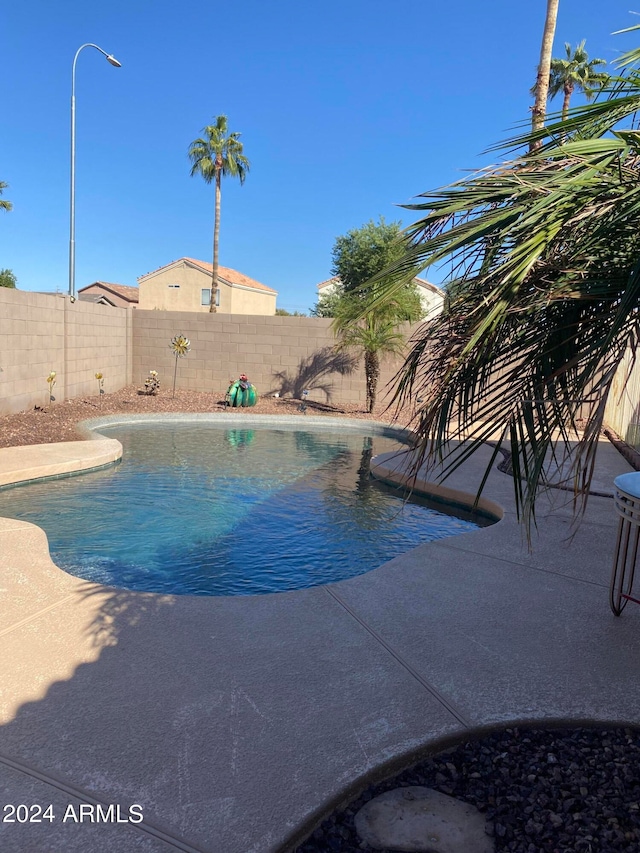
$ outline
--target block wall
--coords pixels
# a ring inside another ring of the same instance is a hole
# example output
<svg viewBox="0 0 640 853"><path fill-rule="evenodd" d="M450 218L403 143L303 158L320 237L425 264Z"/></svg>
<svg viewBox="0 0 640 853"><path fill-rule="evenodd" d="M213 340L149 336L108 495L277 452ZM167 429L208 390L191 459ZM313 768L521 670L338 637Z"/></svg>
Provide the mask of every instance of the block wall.
<svg viewBox="0 0 640 853"><path fill-rule="evenodd" d="M79 396L98 396L98 387L94 374L99 371L104 374L104 387L107 392L115 391L132 381L132 327L130 310L78 301L72 304L67 296L44 294L0 288L0 414L8 414L49 404L49 391L46 378L52 370L57 374L53 394L57 401Z"/></svg>
<svg viewBox="0 0 640 853"><path fill-rule="evenodd" d="M366 393L363 365L347 353L337 353L334 348L335 340L329 319L300 317L232 315L138 310L133 313L133 379L141 388L150 370L158 370L163 388L172 386L175 359L168 345L175 334L183 334L191 340L191 352L179 361L176 387L224 395L230 379L235 379L244 371L262 395L276 393L299 398L304 389L309 389L309 399L335 404L342 402L365 403ZM395 374L401 363L401 358L383 360L378 399L383 399L385 387Z"/></svg>

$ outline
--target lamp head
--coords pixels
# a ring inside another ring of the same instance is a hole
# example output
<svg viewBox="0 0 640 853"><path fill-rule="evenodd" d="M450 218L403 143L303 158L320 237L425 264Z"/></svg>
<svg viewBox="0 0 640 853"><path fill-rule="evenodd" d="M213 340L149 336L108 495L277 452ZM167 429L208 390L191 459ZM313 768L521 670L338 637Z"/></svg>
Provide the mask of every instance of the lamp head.
<svg viewBox="0 0 640 853"><path fill-rule="evenodd" d="M115 67L122 67L120 62L112 55L107 55L106 58L109 63Z"/></svg>

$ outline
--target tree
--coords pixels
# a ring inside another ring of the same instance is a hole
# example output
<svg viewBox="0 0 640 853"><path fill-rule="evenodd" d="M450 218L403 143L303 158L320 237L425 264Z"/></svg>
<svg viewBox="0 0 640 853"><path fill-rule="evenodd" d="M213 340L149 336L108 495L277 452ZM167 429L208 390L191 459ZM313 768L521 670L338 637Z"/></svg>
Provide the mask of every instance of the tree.
<svg viewBox="0 0 640 853"><path fill-rule="evenodd" d="M226 115L218 115L215 120L215 124L206 126L203 130L204 138L195 139L189 148L188 155L192 163L191 176L198 174L208 183L215 182L215 196L212 277L210 304L210 312L216 312L215 302L218 285L218 264L221 191L221 179L225 176L237 177L242 185L251 165L243 153L243 145L239 140L240 134L236 132L230 133L228 129L228 121Z"/></svg>
<svg viewBox="0 0 640 853"><path fill-rule="evenodd" d="M380 375L380 356L387 354L401 354L405 343L405 338L398 329L401 322L393 305L384 307L364 306L362 299L351 295L345 295L340 301L333 324L333 328L339 338L338 349L356 349L364 356L367 412L372 413L376 404L377 388Z"/></svg>
<svg viewBox="0 0 640 853"><path fill-rule="evenodd" d="M13 206L11 202L7 200L0 199L0 210L11 211ZM4 189L8 187L7 183L0 181L0 195L2 195Z"/></svg>
<svg viewBox="0 0 640 853"><path fill-rule="evenodd" d="M289 316L302 317L307 315L303 312L295 310L291 312L286 309L282 308L276 308L275 315L278 316Z"/></svg>
<svg viewBox="0 0 640 853"><path fill-rule="evenodd" d="M15 274L9 269L0 269L0 287L3 287L15 289L17 284L17 280Z"/></svg>
<svg viewBox="0 0 640 853"><path fill-rule="evenodd" d="M332 252L332 275L339 277L344 293L354 292L375 275L402 256L403 248L400 238L401 223L398 221L387 224L382 216L377 224L371 220L360 228L354 229L336 239Z"/></svg>
<svg viewBox="0 0 640 853"><path fill-rule="evenodd" d="M339 301L342 295L342 289L336 286L331 292L320 294L316 305L310 309L310 315L323 318L335 318L338 307Z"/></svg>
<svg viewBox="0 0 640 853"><path fill-rule="evenodd" d="M534 88L535 94L535 101L532 111L532 133L538 131L543 127L546 113L546 104L548 96L550 69L559 3L559 0L547 0L547 7L536 83ZM539 146L539 140L536 138L531 141L532 150Z"/></svg>
<svg viewBox="0 0 640 853"><path fill-rule="evenodd" d="M400 222L386 224L381 216L378 225L372 221L337 238L332 253L333 261L332 274L340 278L335 290L332 309L334 318L333 328L339 339L338 348L354 348L364 355L366 383L367 411L372 413L375 406L380 369L380 355L401 353L405 338L397 329L402 322L419 320L422 315L422 305L414 284L404 284L385 305L377 305L379 287L364 292L361 287L373 276L380 273L386 266L397 261L403 253L403 246L400 240Z"/></svg>
<svg viewBox="0 0 640 853"><path fill-rule="evenodd" d="M413 430L418 435L421 461L443 461L445 476L491 438L498 437L490 466L503 446L510 449L517 511L528 526L535 521L536 498L549 479L548 454L564 454L569 462L568 480L574 482L576 505L584 506L593 472L596 448L613 379L628 347L635 353L640 340L640 132L634 129L634 115L640 108L639 48L619 59L620 74L608 83L600 100L571 110L567 119L505 143L502 149L529 148L529 152L423 196L415 208L424 214L409 230L403 258L372 281L372 289L385 279L385 294L390 300L406 278L433 263L452 262L447 312L429 321L406 359L395 398L400 402L424 400L415 411ZM579 417L585 419L582 433L572 433Z"/></svg>
<svg viewBox="0 0 640 853"><path fill-rule="evenodd" d="M585 39L577 45L573 53L570 43L565 43L566 59L552 58L550 68L550 74L548 96L553 98L561 92L563 93L562 120L566 120L572 95L576 89L584 94L587 100L591 101L597 89L602 88L609 79L609 75L595 70L598 66L606 65L606 60L597 58L590 60L585 49Z"/></svg>

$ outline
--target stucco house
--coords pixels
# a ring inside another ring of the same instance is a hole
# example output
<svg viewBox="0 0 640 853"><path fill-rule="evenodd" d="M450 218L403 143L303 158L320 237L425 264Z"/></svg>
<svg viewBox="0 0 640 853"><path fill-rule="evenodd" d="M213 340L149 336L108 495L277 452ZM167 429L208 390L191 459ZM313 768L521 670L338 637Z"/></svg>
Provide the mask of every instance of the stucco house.
<svg viewBox="0 0 640 853"><path fill-rule="evenodd" d="M138 307L139 295L139 291L138 287L129 286L98 281L78 290L78 298L83 301L89 301L100 304L104 304L116 307L127 307L134 308Z"/></svg>
<svg viewBox="0 0 640 853"><path fill-rule="evenodd" d="M184 257L170 263L139 278L139 309L208 312L210 303L212 264L191 258ZM215 299L217 312L227 314L275 315L277 291L231 268L219 266L218 292Z"/></svg>
<svg viewBox="0 0 640 853"><path fill-rule="evenodd" d="M442 312L443 308L445 294L441 289L424 279L416 277L413 281L417 288L421 301L423 309L423 319L434 316ZM318 297L324 295L329 296L340 282L340 278L337 275L318 284L317 287Z"/></svg>

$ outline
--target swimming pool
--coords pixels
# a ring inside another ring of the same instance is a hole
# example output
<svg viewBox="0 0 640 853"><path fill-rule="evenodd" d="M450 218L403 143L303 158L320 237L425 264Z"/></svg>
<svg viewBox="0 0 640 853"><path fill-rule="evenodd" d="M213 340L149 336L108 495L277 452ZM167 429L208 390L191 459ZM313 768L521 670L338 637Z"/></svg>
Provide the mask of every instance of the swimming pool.
<svg viewBox="0 0 640 853"><path fill-rule="evenodd" d="M46 530L53 562L69 573L96 582L132 590L195 595L247 595L311 587L362 574L421 543L477 528L477 520L445 514L419 499L405 501L402 494L370 478L369 463L372 455L401 448L397 438L348 430L336 432L313 428L279 429L222 423L163 422L100 426L100 433L123 443L123 462L118 466L73 477L0 491L0 515L32 522Z"/></svg>

